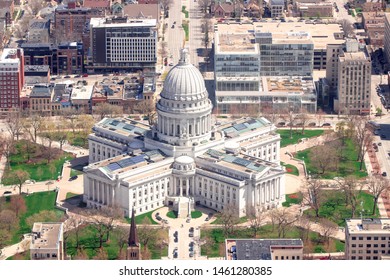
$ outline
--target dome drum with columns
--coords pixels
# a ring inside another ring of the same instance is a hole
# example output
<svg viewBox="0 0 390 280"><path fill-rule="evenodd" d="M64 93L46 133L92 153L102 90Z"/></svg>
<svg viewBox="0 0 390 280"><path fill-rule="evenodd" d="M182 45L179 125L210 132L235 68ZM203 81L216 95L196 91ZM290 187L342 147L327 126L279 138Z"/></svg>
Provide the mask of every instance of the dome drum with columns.
<svg viewBox="0 0 390 280"><path fill-rule="evenodd" d="M212 106L211 102L208 98L208 95L202 75L196 67L189 63L188 52L185 48L181 54L181 58L178 64L170 70L164 82L163 90L160 95L161 97L156 106L158 118L158 122L155 126L153 135L159 139L173 145L184 146L191 146L199 143L205 140L209 140L211 136L211 116Z"/></svg>
<svg viewBox="0 0 390 280"><path fill-rule="evenodd" d="M185 217L190 214L196 203L205 206L220 212L225 207L236 207L238 216L245 216L247 207L255 207L259 209L268 209L281 205L285 198L284 191L285 185L284 178L285 170L280 164L280 137L276 132L276 127L266 119L245 118L214 128L211 116L212 107L202 75L197 68L189 63L187 50L183 50L178 64L170 70L165 80L160 99L156 106L158 121L152 128L128 119L104 119L94 127L94 133L89 137L90 165L84 169L84 202L90 207L119 205L129 216L133 207L137 214L145 213L165 205L172 205L180 217Z"/></svg>

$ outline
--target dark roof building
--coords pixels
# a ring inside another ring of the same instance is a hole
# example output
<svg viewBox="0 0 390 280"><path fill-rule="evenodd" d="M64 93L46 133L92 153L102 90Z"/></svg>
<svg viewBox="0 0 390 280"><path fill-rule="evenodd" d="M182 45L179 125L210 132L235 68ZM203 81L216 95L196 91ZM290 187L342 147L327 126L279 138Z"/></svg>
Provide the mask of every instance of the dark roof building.
<svg viewBox="0 0 390 280"><path fill-rule="evenodd" d="M226 243L226 259L229 260L303 260L303 243L301 239L241 239L231 240L229 239L225 241Z"/></svg>

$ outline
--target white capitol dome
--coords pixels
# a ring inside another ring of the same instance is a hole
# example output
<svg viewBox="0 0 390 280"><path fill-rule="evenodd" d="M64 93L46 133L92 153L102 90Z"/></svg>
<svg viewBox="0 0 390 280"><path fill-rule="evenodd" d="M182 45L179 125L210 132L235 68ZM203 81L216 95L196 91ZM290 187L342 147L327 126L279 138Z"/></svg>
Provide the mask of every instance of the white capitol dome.
<svg viewBox="0 0 390 280"><path fill-rule="evenodd" d="M158 121L155 127L156 132L155 137L170 144L181 146L192 146L197 145L203 141L210 139L211 131L211 117L212 105L209 99L203 76L197 68L189 62L189 57L187 49L183 49L179 63L170 70L164 82L163 89L160 95L160 99L156 105Z"/></svg>
<svg viewBox="0 0 390 280"><path fill-rule="evenodd" d="M183 101L198 100L202 99L207 98L207 93L204 80L202 75L198 69L193 65L189 63L188 52L186 49L182 50L181 58L178 64L171 69L165 79L164 84L163 90L161 93L161 97L171 100Z"/></svg>

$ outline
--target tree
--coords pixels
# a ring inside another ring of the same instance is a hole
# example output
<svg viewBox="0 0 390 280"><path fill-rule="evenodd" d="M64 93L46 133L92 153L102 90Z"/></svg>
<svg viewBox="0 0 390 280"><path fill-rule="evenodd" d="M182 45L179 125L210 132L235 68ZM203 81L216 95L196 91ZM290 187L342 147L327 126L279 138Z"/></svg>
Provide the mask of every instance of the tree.
<svg viewBox="0 0 390 280"><path fill-rule="evenodd" d="M301 134L304 135L304 131L306 126L310 120L310 116L305 112L300 113L297 117L297 121L298 120L302 128L302 130Z"/></svg>
<svg viewBox="0 0 390 280"><path fill-rule="evenodd" d="M159 2L164 12L165 15L166 13L172 5L173 4L173 0L160 0Z"/></svg>
<svg viewBox="0 0 390 280"><path fill-rule="evenodd" d="M99 103L95 108L93 114L94 114L98 115L100 120L101 120L107 116L112 118L112 117L121 115L122 113L123 115L123 108L117 105L113 105L109 103Z"/></svg>
<svg viewBox="0 0 390 280"><path fill-rule="evenodd" d="M99 248L97 253L94 257L93 259L96 260L108 260L108 255L106 251L105 252L104 248Z"/></svg>
<svg viewBox="0 0 390 280"><path fill-rule="evenodd" d="M355 127L354 140L357 145L359 150L358 153L357 161L360 161L360 170L364 169L363 168L364 157L369 147L371 147L372 139L373 141L373 136L371 132L368 127L368 124L366 119L362 117L356 117L354 123L355 123Z"/></svg>
<svg viewBox="0 0 390 280"><path fill-rule="evenodd" d="M110 233L113 231L115 224L115 220L123 217L123 211L119 207L115 206L109 207L103 207L100 209L89 209L88 214L87 214L90 218L90 224L95 228L97 236L99 240L99 248L103 247L102 246L104 241L108 241L110 237Z"/></svg>
<svg viewBox="0 0 390 280"><path fill-rule="evenodd" d="M335 151L331 145L326 144L322 145L313 147L310 151L310 157L312 166L321 174L323 174L327 171L332 169L337 165L338 159L337 155Z"/></svg>
<svg viewBox="0 0 390 280"><path fill-rule="evenodd" d="M206 17L208 13L208 12L210 9L212 2L212 0L199 0L199 5L204 13L205 15Z"/></svg>
<svg viewBox="0 0 390 280"><path fill-rule="evenodd" d="M301 216L296 223L299 234L300 239L301 239L305 242L309 239L309 235L311 227L311 221L307 218L303 216Z"/></svg>
<svg viewBox="0 0 390 280"><path fill-rule="evenodd" d="M18 195L13 195L15 196L11 196L10 207L11 210L15 213L18 218L21 214L25 213L27 208L26 207L25 201L22 196Z"/></svg>
<svg viewBox="0 0 390 280"><path fill-rule="evenodd" d="M115 234L117 242L119 249L119 254L118 252L119 258L120 259L125 259L125 255L123 254L127 253L123 250L126 244L127 244L127 240L129 236L129 228L119 227L112 233Z"/></svg>
<svg viewBox="0 0 390 280"><path fill-rule="evenodd" d="M85 226L83 219L79 216L73 215L68 218L64 224L64 244L67 244L67 239L71 236L73 236L75 242L75 246L78 251L80 248L80 233L81 231Z"/></svg>
<svg viewBox="0 0 390 280"><path fill-rule="evenodd" d="M0 134L0 149L2 149L2 152L3 154L6 158L7 162L7 166L9 167L10 159L11 154L14 152L15 148L15 142L14 138L3 135Z"/></svg>
<svg viewBox="0 0 390 280"><path fill-rule="evenodd" d="M8 176L7 179L10 184L17 185L19 189L19 194L21 194L22 187L25 182L29 179L30 179L30 175L27 171L21 170L13 170L15 171L11 171Z"/></svg>
<svg viewBox="0 0 390 280"><path fill-rule="evenodd" d="M148 244L154 241L153 240L157 238L157 230L154 228L150 227L151 223L148 217L146 217L142 220L142 224L141 225L137 227L138 238L142 248L147 248Z"/></svg>
<svg viewBox="0 0 390 280"><path fill-rule="evenodd" d="M264 213L257 207L251 206L250 205L246 211L246 215L249 221L250 225L250 227L253 231L253 238L256 238L258 230L259 230L264 220Z"/></svg>
<svg viewBox="0 0 390 280"><path fill-rule="evenodd" d="M6 124L6 128L10 134L12 139L14 140L16 137L16 140L19 140L19 137L23 128L22 124L22 120L21 115L19 112L13 112L9 113L7 121L5 124Z"/></svg>
<svg viewBox="0 0 390 280"><path fill-rule="evenodd" d="M46 159L48 164L52 161L51 160L55 157L55 151L52 146L53 142L55 139L55 135L54 130L55 132L55 126L54 122L50 121L46 121L48 122L45 122L44 127L45 132L43 133L42 142L43 146L42 149L42 156Z"/></svg>
<svg viewBox="0 0 390 280"><path fill-rule="evenodd" d="M351 212L352 219L355 215L356 211L359 201L358 196L361 191L363 186L360 182L359 180L352 176L350 176L343 179L340 179L336 180L337 183L340 189L344 194L345 202L346 206L350 205L351 207Z"/></svg>
<svg viewBox="0 0 390 280"><path fill-rule="evenodd" d="M155 121L156 116L155 103L154 101L148 100L144 100L137 104L137 109L141 114L145 115L148 120L149 125L153 125Z"/></svg>
<svg viewBox="0 0 390 280"><path fill-rule="evenodd" d="M367 186L368 190L371 192L374 197L374 203L372 211L372 215L375 215L377 205L380 195L386 191L390 190L389 184L389 180L384 178L380 176L373 176L368 179Z"/></svg>
<svg viewBox="0 0 390 280"><path fill-rule="evenodd" d="M158 50L158 54L160 55L161 63L164 63L164 57L165 59L168 55L168 46L167 42L163 41L161 41L160 46L160 48Z"/></svg>
<svg viewBox="0 0 390 280"><path fill-rule="evenodd" d="M269 215L271 219L277 227L278 234L278 238L285 238L286 233L291 226L297 221L297 217L293 216L289 211L289 209L285 208L277 208L279 209L274 209L269 212Z"/></svg>
<svg viewBox="0 0 390 280"><path fill-rule="evenodd" d="M295 124L295 123L297 116L292 110L286 111L285 109L284 112L282 114L282 118L286 121L288 126L290 129L290 139L292 139L292 130Z"/></svg>
<svg viewBox="0 0 390 280"><path fill-rule="evenodd" d="M42 0L30 0L28 6L30 7L31 11L31 13L35 16L37 15L40 10L44 7Z"/></svg>
<svg viewBox="0 0 390 280"><path fill-rule="evenodd" d="M68 124L68 127L72 129L73 137L75 137L75 130L77 129L78 125L77 120L77 116L81 113L75 109L71 107L70 107L68 108L67 108L60 110L62 121L64 123Z"/></svg>
<svg viewBox="0 0 390 280"><path fill-rule="evenodd" d="M321 180L314 178L310 179L307 179L304 186L304 190L302 191L303 195L303 198L306 203L310 205L310 206L315 212L316 218L319 218L319 211L324 199L324 194L322 188L322 184Z"/></svg>
<svg viewBox="0 0 390 280"><path fill-rule="evenodd" d="M19 220L16 215L14 211L7 209L0 211L0 228L7 230L9 232L11 232L11 229L15 228L18 224Z"/></svg>
<svg viewBox="0 0 390 280"><path fill-rule="evenodd" d="M376 110L376 114L380 116L381 117L383 112L381 108L379 107L377 107Z"/></svg>
<svg viewBox="0 0 390 280"><path fill-rule="evenodd" d="M25 131L30 137L31 141L32 141L35 143L37 143L37 136L38 134L41 130L44 124L44 120L40 115L34 114L29 117L22 120L22 124L23 128Z"/></svg>
<svg viewBox="0 0 390 280"><path fill-rule="evenodd" d="M228 205L224 206L224 207L220 214L220 220L223 228L224 234L226 238L231 234L233 233L235 226L239 222L238 211L237 207L234 204L230 203Z"/></svg>
<svg viewBox="0 0 390 280"><path fill-rule="evenodd" d="M338 21L338 24L340 24L344 33L344 37L351 37L355 35L354 32L354 28L351 22L347 19L343 19Z"/></svg>
<svg viewBox="0 0 390 280"><path fill-rule="evenodd" d="M204 33L203 41L204 45L204 47L206 50L206 52L211 41L210 34L210 33L212 30L212 23L210 18L203 18L202 21L202 25Z"/></svg>
<svg viewBox="0 0 390 280"><path fill-rule="evenodd" d="M338 229L338 225L333 222L327 219L321 219L320 222L320 233L326 241L327 242L327 246L329 246L329 244L330 236L336 233Z"/></svg>
<svg viewBox="0 0 390 280"><path fill-rule="evenodd" d="M59 218L54 210L43 210L39 212L30 216L26 219L26 223L31 229L33 225L33 224L38 221L41 222L56 222L60 221L60 218Z"/></svg>

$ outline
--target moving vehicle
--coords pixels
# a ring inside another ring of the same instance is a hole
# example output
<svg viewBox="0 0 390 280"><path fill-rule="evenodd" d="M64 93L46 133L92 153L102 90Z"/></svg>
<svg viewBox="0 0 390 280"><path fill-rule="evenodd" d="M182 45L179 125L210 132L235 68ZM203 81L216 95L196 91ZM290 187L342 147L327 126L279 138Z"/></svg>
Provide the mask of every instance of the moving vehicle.
<svg viewBox="0 0 390 280"><path fill-rule="evenodd" d="M68 181L73 181L77 179L79 177L76 175L71 177L70 177Z"/></svg>

